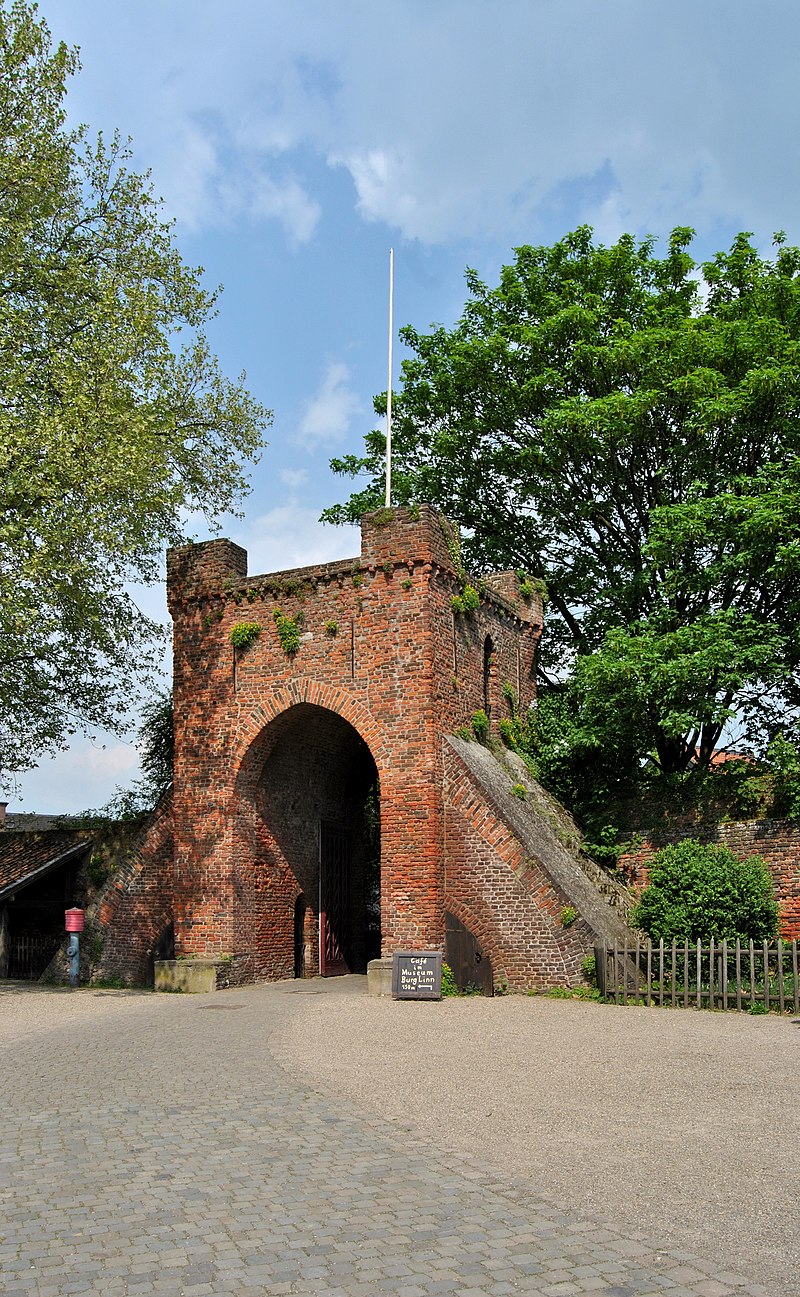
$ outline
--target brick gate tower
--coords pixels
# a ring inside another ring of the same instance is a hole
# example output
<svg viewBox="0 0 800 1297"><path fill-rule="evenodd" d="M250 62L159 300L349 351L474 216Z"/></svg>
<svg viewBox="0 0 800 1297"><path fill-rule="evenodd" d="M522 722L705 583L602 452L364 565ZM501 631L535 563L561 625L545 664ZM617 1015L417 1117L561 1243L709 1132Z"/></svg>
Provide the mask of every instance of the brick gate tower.
<svg viewBox="0 0 800 1297"><path fill-rule="evenodd" d="M541 627L541 600L530 584L511 572L470 578L460 563L457 531L429 507L375 511L363 518L361 554L352 560L258 576L248 575L246 551L226 539L175 548L167 555L167 595L174 626L175 783L141 829L141 838L98 897L89 916L104 952L96 973L135 983L156 978L156 985L199 990L273 979L366 970L372 990L383 986L393 950L443 949L465 982L523 991L580 982L582 963L596 941L624 941L631 896L584 854L575 823L533 780L520 758L497 742L505 720L524 715L535 700L534 668Z"/></svg>
<svg viewBox="0 0 800 1297"><path fill-rule="evenodd" d="M168 604L174 623L175 749L174 814L174 916L176 955L227 962L232 982L365 968L367 960L403 948L442 947L445 929L446 891L443 739L483 711L491 727L534 702L534 659L541 630L541 599L512 574L492 575L472 586L460 563L457 533L444 519L426 507L377 511L363 518L361 554L357 559L263 576L248 576L246 552L226 539L186 546L168 552Z"/></svg>

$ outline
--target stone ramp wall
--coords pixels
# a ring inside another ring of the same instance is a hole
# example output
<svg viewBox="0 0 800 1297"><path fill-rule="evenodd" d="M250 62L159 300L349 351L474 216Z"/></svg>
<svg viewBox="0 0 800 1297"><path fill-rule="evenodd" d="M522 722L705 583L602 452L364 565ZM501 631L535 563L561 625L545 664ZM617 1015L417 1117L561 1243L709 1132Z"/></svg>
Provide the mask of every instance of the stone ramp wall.
<svg viewBox="0 0 800 1297"><path fill-rule="evenodd" d="M624 917L632 901L627 892L590 861L580 858L580 833L567 814L535 783L523 763L511 753L505 768L489 750L478 744L451 737L444 739L445 859L445 906L473 933L492 962L496 985L506 983L511 990L543 989L580 983L582 963L597 941L622 941L631 934ZM570 905L578 914L574 921L565 925L561 912Z"/></svg>

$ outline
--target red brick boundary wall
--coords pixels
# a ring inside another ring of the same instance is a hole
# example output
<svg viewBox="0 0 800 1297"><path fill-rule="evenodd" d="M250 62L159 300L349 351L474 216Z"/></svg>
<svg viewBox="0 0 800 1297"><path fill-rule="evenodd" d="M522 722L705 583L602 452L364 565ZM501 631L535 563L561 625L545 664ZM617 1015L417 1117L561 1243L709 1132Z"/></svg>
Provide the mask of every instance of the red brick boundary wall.
<svg viewBox="0 0 800 1297"><path fill-rule="evenodd" d="M140 985L152 983L152 961L160 941L171 926L173 917L173 828L171 792L167 791L143 826L124 863L118 867L108 885L87 913L87 935L95 934L103 939L103 951L93 970L93 979L117 978L127 983Z"/></svg>
<svg viewBox="0 0 800 1297"><path fill-rule="evenodd" d="M719 843L727 846L742 858L757 854L763 856L771 872L780 904L780 935L787 940L800 939L800 823L770 819L753 821L706 823L634 835L638 840L635 847L621 857L619 865L637 889L642 889L649 882L649 864L655 852L664 846L692 837L708 843Z"/></svg>

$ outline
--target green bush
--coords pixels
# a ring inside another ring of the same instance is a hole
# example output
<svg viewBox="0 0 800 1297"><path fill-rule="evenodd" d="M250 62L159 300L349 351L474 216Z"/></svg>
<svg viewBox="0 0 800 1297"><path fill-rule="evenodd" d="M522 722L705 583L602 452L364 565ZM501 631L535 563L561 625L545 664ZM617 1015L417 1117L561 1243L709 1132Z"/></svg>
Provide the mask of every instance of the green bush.
<svg viewBox="0 0 800 1297"><path fill-rule="evenodd" d="M471 719L471 725L474 736L479 741L485 741L489 733L490 724L489 719L485 711L481 709L474 713Z"/></svg>
<svg viewBox="0 0 800 1297"><path fill-rule="evenodd" d="M773 938L778 931L778 908L771 876L764 860L756 855L743 861L725 846L704 845L694 839L687 839L655 853L650 872L650 880L631 916L632 924L642 928L653 941L728 939L765 940Z"/></svg>
<svg viewBox="0 0 800 1297"><path fill-rule="evenodd" d="M235 623L232 627L229 634L230 642L237 651L244 651L254 643L261 633L261 625L257 621Z"/></svg>

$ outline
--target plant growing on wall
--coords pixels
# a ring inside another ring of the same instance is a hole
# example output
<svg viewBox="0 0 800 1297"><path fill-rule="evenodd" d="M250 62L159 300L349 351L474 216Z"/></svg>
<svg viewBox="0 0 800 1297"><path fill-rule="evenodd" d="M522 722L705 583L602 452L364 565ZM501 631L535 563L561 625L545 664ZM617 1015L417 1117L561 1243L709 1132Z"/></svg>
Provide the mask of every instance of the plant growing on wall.
<svg viewBox="0 0 800 1297"><path fill-rule="evenodd" d="M490 722L485 710L479 709L473 715L471 719L471 727L475 738L482 742L488 737Z"/></svg>
<svg viewBox="0 0 800 1297"><path fill-rule="evenodd" d="M295 618L288 617L276 608L273 613L273 617L281 645L286 655L291 658L297 653L300 645L299 613Z"/></svg>
<svg viewBox="0 0 800 1297"><path fill-rule="evenodd" d="M461 614L469 613L475 611L480 605L480 596L478 590L470 584L466 584L461 595L454 596L451 601L451 606L454 612Z"/></svg>
<svg viewBox="0 0 800 1297"><path fill-rule="evenodd" d="M517 695L515 690L509 681L503 681L502 690L503 697L508 705L511 719L513 720L516 715L517 709Z"/></svg>
<svg viewBox="0 0 800 1297"><path fill-rule="evenodd" d="M229 635L230 641L236 651L243 651L250 647L257 639L262 631L260 623L253 621L236 623L232 626Z"/></svg>

